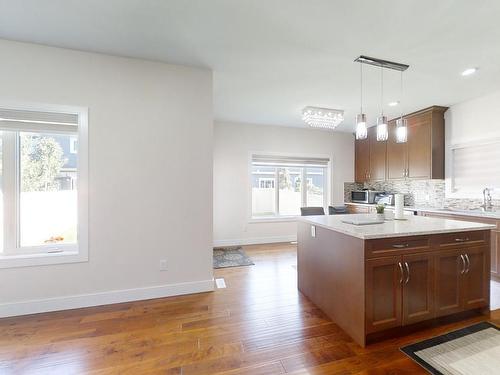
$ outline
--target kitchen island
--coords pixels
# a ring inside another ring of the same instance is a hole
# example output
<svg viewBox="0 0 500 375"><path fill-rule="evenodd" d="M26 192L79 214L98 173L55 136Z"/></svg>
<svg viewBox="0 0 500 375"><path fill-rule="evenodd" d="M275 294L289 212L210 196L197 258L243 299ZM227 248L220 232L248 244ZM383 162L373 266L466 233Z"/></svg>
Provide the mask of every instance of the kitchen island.
<svg viewBox="0 0 500 375"><path fill-rule="evenodd" d="M343 219L363 218L371 215L302 216L298 224L298 289L321 309L360 345L364 346L371 341L395 333L403 328L417 327L424 322L437 322L448 316L458 317L466 311L484 312L489 311L490 250L490 231L493 225L419 216L407 216L407 220L397 221L387 221L381 224L357 225L342 223Z"/></svg>

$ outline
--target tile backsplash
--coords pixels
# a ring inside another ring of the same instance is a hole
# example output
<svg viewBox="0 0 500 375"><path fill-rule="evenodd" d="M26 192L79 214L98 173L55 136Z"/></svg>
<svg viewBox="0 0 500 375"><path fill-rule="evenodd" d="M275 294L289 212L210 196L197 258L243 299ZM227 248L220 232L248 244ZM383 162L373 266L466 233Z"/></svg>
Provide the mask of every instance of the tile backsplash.
<svg viewBox="0 0 500 375"><path fill-rule="evenodd" d="M482 199L448 198L445 193L445 180L392 180L390 181L382 181L359 183L349 182L351 183L344 183L344 198L345 202L350 202L351 198L351 191L356 190L367 189L385 191L391 193L401 193L405 194L405 205L410 206L428 207L437 208L450 207L462 209L466 209L477 208L483 203ZM500 206L500 199L492 199L493 206Z"/></svg>
<svg viewBox="0 0 500 375"><path fill-rule="evenodd" d="M445 180L391 180L389 181L382 181L359 183L344 183L344 197L346 202L350 202L351 191L354 190L367 189L385 191L391 193L401 193L405 194L405 205L410 206L441 207L445 205Z"/></svg>

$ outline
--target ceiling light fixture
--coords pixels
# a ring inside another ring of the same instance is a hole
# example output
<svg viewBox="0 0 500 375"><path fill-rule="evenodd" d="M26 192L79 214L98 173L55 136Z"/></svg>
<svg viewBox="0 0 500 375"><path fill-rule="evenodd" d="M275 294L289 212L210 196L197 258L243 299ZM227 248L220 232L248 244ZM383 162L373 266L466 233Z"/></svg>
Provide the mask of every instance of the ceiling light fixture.
<svg viewBox="0 0 500 375"><path fill-rule="evenodd" d="M377 119L376 137L377 141L387 141L389 135L387 118L384 114L383 109L384 104L383 99L383 82L383 75L384 69L389 69L401 72L401 99L387 104L390 106L395 106L400 105L402 96L402 72L408 69L409 65L386 60L361 55L353 61L358 62L362 65L367 64L379 67L381 68L381 114ZM397 121L398 126L396 135L399 143L407 141L407 120L403 118L403 114ZM357 126L356 133L356 139L364 139L362 138L358 138L358 128L360 129L359 135L364 135L362 130L367 128L362 126L366 124L366 117L362 112L362 99L361 102L361 112L357 117L356 122ZM361 80L361 93L362 91L362 78ZM362 69L361 71L361 79L362 77Z"/></svg>
<svg viewBox="0 0 500 375"><path fill-rule="evenodd" d="M388 137L388 124L387 118L384 114L383 109L383 69L384 69L381 65L381 115L377 118L377 122L376 137L377 141L387 141Z"/></svg>
<svg viewBox="0 0 500 375"><path fill-rule="evenodd" d="M366 116L363 112L363 64L360 64L360 112L356 117L356 139L359 140L366 139L367 137L367 129Z"/></svg>
<svg viewBox="0 0 500 375"><path fill-rule="evenodd" d="M404 119L402 109L401 110L401 114L400 118L396 120L396 143L406 143L407 141L408 130L407 119ZM400 83L400 101L402 101L403 91L403 73L401 70Z"/></svg>
<svg viewBox="0 0 500 375"><path fill-rule="evenodd" d="M344 119L343 112L345 111L341 110L324 108L308 106L303 109L302 114L302 118L305 123L312 127L321 128L331 129L335 129Z"/></svg>
<svg viewBox="0 0 500 375"><path fill-rule="evenodd" d="M474 68L476 67L472 68L469 68L465 70L460 74L463 76L468 76L473 74L477 72L478 68Z"/></svg>

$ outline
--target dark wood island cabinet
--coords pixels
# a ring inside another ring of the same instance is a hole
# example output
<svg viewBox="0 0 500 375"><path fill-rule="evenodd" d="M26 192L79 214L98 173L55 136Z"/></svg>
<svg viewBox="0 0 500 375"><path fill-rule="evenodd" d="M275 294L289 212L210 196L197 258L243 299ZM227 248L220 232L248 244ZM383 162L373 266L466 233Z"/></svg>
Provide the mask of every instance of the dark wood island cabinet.
<svg viewBox="0 0 500 375"><path fill-rule="evenodd" d="M490 250L490 225L441 219L411 216L404 222L394 221L376 225L358 226L342 223L342 215L304 218L298 223L298 288L361 346L390 332L447 316L471 310L482 312L489 310Z"/></svg>

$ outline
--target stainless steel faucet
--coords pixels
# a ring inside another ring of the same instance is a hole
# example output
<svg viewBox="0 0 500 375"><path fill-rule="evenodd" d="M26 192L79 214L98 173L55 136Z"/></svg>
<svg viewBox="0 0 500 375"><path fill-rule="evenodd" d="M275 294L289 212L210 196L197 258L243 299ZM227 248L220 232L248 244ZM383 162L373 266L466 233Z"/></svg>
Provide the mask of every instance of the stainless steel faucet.
<svg viewBox="0 0 500 375"><path fill-rule="evenodd" d="M492 203L492 199L491 195L490 188L484 188L483 191L483 205L481 205L481 208L485 210L491 210L493 207Z"/></svg>

